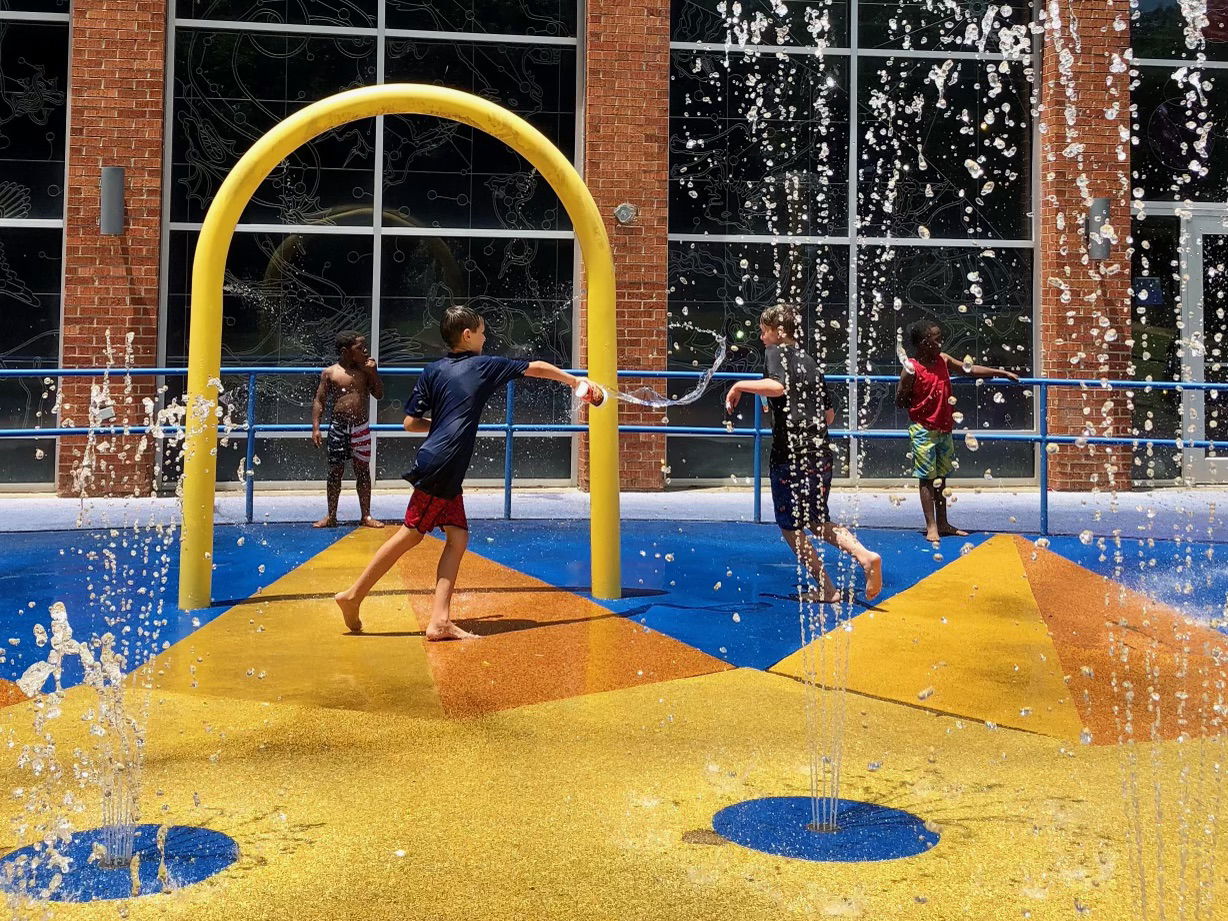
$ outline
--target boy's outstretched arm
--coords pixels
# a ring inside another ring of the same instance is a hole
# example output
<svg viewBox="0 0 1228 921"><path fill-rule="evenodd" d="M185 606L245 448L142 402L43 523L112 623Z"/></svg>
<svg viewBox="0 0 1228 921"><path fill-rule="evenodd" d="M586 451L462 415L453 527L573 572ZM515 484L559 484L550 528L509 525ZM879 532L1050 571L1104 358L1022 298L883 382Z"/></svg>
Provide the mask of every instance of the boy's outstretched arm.
<svg viewBox="0 0 1228 921"><path fill-rule="evenodd" d="M530 362L529 367L525 372L525 376L552 380L568 385L573 391L581 384L581 379L546 361L536 360Z"/></svg>
<svg viewBox="0 0 1228 921"><path fill-rule="evenodd" d="M977 378L995 378L999 377L1018 382L1019 376L1003 369L973 364L970 370L961 362L944 353L942 356L947 363L949 370L957 374Z"/></svg>
<svg viewBox="0 0 1228 921"><path fill-rule="evenodd" d="M779 397L784 395L786 387L780 382L771 378L761 378L763 379L736 381L727 392L725 402L725 412L731 415L736 408L743 393L749 393L765 397Z"/></svg>

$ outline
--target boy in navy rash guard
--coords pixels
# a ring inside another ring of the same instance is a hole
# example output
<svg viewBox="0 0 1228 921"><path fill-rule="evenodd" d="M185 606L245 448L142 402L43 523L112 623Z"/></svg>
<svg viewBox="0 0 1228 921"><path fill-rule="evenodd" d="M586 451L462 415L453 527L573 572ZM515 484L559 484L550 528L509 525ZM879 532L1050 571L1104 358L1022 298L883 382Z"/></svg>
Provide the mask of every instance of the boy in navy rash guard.
<svg viewBox="0 0 1228 921"><path fill-rule="evenodd" d="M437 526L443 530L447 539L439 560L432 614L425 633L428 640L466 639L474 636L450 621L450 603L459 566L467 548L468 528L461 488L474 451L480 417L487 401L511 380L524 376L552 379L576 389L582 380L549 363L483 355L485 324L479 314L467 307L448 307L440 324L441 335L451 351L425 369L405 407L404 429L428 435L416 454L414 465L404 476L415 488L406 512L404 526L381 546L355 584L334 597L351 632L361 632L360 605L369 592L398 559ZM601 401L601 391L594 387L586 396L586 402Z"/></svg>

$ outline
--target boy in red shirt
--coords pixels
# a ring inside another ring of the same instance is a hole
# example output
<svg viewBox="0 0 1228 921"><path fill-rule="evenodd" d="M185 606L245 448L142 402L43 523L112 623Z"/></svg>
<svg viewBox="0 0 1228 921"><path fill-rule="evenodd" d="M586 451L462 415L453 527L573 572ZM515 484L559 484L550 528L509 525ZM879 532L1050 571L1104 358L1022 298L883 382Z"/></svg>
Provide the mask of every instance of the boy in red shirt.
<svg viewBox="0 0 1228 921"><path fill-rule="evenodd" d="M942 351L943 333L941 326L933 320L920 320L909 326L909 337L915 356L903 363L896 399L897 406L908 409L913 460L913 475L918 481L921 502L925 518L927 540L935 541L944 536L965 536L968 532L952 527L947 518L947 503L943 493L947 477L955 468L952 432L954 425L950 372L977 378L1001 377L1018 382L1018 376L1006 370L977 365L966 366Z"/></svg>
<svg viewBox="0 0 1228 921"><path fill-rule="evenodd" d="M455 306L446 309L439 328L450 353L425 369L405 406L404 429L428 435L416 453L413 467L404 477L415 486L402 526L377 552L353 586L334 596L349 631L361 633L360 605L372 588L403 554L414 547L432 530L439 527L447 536L437 567L437 580L431 616L425 632L427 640L470 639L474 636L450 621L450 604L457 574L468 543L468 527L461 487L474 451L481 414L486 402L511 379L528 376L554 380L576 390L583 381L548 362L522 360L482 354L486 338L483 318L471 308ZM582 398L589 404L599 404L605 396L601 387L589 387Z"/></svg>

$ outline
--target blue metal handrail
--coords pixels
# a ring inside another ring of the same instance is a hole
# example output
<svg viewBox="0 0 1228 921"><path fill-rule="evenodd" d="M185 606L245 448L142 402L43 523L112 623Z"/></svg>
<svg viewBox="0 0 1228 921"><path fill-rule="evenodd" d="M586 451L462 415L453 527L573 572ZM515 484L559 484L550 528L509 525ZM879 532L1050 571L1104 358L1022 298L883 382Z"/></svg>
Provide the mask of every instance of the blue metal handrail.
<svg viewBox="0 0 1228 921"><path fill-rule="evenodd" d="M1206 449L1228 452L1228 441L1204 439L1194 440L1110 436L1056 435L1048 433L1048 391L1052 387L1113 391L1228 391L1224 383L1089 379L1022 378L1017 382L1000 382L996 385L1037 389L1037 432L968 432L978 440L1040 444L1039 459L1040 501L1040 531L1049 534L1048 491L1048 445L1100 445L1166 447L1182 449ZM259 375L319 375L319 367L244 366L221 368L221 376L247 376L247 424L226 427L223 435L245 435L245 519L250 523L254 518L255 440L260 433L308 433L314 427L304 423L251 423L256 414L256 387ZM761 401L755 398L752 427L728 429L722 426L619 425L621 433L753 438L753 501L755 521L761 521L762 445L764 434ZM504 436L504 518L510 518L515 436L519 434L565 434L587 432L587 425L514 422L515 383L509 382L506 389L506 412L503 424L481 424L478 432L501 432ZM185 376L187 368L109 368L1 369L0 378L40 378ZM68 427L0 429L0 437L37 439L94 435L115 436L177 433L177 426ZM908 431L880 429L831 429L833 438L880 439L908 439ZM704 374L697 371L619 370L619 378L698 379ZM838 375L825 378L834 383L896 383L898 375ZM414 376L422 374L423 367L381 368L379 374L387 376ZM719 371L711 378L724 381L759 379L759 374ZM374 423L369 427L376 432L402 432L403 427L393 423ZM585 369L572 369L570 373L586 377Z"/></svg>

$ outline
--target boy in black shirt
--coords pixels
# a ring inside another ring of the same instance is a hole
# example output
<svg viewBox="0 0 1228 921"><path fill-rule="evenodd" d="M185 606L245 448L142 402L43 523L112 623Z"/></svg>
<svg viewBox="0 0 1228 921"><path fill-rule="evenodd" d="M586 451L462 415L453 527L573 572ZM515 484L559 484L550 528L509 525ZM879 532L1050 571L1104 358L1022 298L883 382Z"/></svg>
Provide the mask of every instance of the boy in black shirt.
<svg viewBox="0 0 1228 921"><path fill-rule="evenodd" d="M836 416L821 371L813 359L796 345L798 310L790 305L778 304L763 311L760 320L761 340L765 347L765 377L757 381L737 381L726 396L726 413L733 413L743 392L766 397L772 409L773 433L769 470L776 521L785 540L820 588L803 596L803 600L829 603L841 600L841 594L830 579L806 531L853 556L865 572L867 600L877 597L882 586L881 557L860 544L847 528L831 522L828 507L833 465L827 429Z"/></svg>
<svg viewBox="0 0 1228 921"><path fill-rule="evenodd" d="M485 323L471 308L453 306L446 310L439 329L451 352L425 369L406 405L405 430L429 433L415 456L413 468L404 476L416 487L406 512L404 527L383 544L353 586L334 597L351 632L362 632L359 610L363 599L394 563L436 526L445 532L446 542L438 563L434 601L426 635L427 640L467 639L474 636L450 621L450 603L457 573L467 547L468 529L461 488L474 450L481 413L488 399L509 381L523 376L545 378L563 383L575 390L582 380L549 363L483 355ZM586 402L599 403L604 393L595 386L585 396Z"/></svg>

